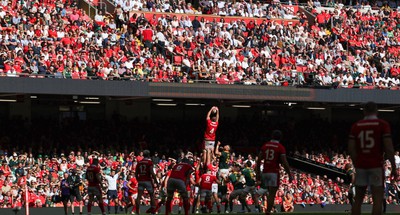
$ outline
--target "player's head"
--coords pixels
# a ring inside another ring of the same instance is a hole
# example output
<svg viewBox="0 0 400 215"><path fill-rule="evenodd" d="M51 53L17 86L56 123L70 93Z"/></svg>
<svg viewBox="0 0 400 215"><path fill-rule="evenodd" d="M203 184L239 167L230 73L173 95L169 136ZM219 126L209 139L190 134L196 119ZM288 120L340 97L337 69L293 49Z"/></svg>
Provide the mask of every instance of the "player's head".
<svg viewBox="0 0 400 215"><path fill-rule="evenodd" d="M346 170L344 171L347 171L352 168L352 164L348 163L346 164L344 169Z"/></svg>
<svg viewBox="0 0 400 215"><path fill-rule="evenodd" d="M216 111L214 112L212 112L210 117L211 121L216 122L217 118Z"/></svg>
<svg viewBox="0 0 400 215"><path fill-rule="evenodd" d="M230 151L231 150L230 145L226 145L223 147L224 151Z"/></svg>
<svg viewBox="0 0 400 215"><path fill-rule="evenodd" d="M245 167L251 167L252 166L252 162L251 161L247 161L245 165L247 166Z"/></svg>
<svg viewBox="0 0 400 215"><path fill-rule="evenodd" d="M181 160L181 163L191 164L189 165L193 166L193 160L191 160L185 157L185 158Z"/></svg>
<svg viewBox="0 0 400 215"><path fill-rule="evenodd" d="M274 140L280 141L282 137L282 132L279 130L274 130L272 133L271 138Z"/></svg>
<svg viewBox="0 0 400 215"><path fill-rule="evenodd" d="M189 152L186 153L185 157L190 160L193 160L193 153L189 151Z"/></svg>
<svg viewBox="0 0 400 215"><path fill-rule="evenodd" d="M112 177L116 174L115 170L112 170L110 174Z"/></svg>
<svg viewBox="0 0 400 215"><path fill-rule="evenodd" d="M377 114L377 107L376 103L372 102L368 102L365 104L364 105L363 109L364 115L368 116L366 115L373 115Z"/></svg>
<svg viewBox="0 0 400 215"><path fill-rule="evenodd" d="M148 150L144 150L143 153L143 157L148 158L150 157L150 151Z"/></svg>
<svg viewBox="0 0 400 215"><path fill-rule="evenodd" d="M170 157L169 159L170 163L169 168L171 168L171 169L175 166L177 161L176 160L176 159Z"/></svg>
<svg viewBox="0 0 400 215"><path fill-rule="evenodd" d="M94 166L98 166L99 165L99 161L97 157L95 157L94 159L93 157L92 164Z"/></svg>
<svg viewBox="0 0 400 215"><path fill-rule="evenodd" d="M233 169L236 173L237 172L241 170L241 167L239 163L235 162L233 165Z"/></svg>

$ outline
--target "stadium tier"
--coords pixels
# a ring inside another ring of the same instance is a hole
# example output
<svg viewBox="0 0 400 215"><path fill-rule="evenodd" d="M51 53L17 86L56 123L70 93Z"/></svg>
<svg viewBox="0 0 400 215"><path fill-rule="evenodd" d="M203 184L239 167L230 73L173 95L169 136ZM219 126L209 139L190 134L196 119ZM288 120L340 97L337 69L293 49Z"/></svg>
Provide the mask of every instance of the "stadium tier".
<svg viewBox="0 0 400 215"><path fill-rule="evenodd" d="M206 14L202 11L187 11L188 3L179 3L187 9L180 12L178 5L169 5L179 11L161 9L151 10L156 4L151 2L137 4L133 1L134 5L139 5L141 10L130 10L118 7L111 13L103 13L99 9L92 21L83 10L75 7L75 3L68 4L52 3L17 4L4 6L1 13L5 21L2 25L3 35L0 63L1 75L11 77L46 77L78 79L131 80L145 81L190 83L194 81L207 83L286 86L297 85L330 86L345 88L390 89L398 89L398 44L397 11L384 7L376 12L355 10L344 7L336 7L333 11L322 10L309 12L298 6L287 6L276 3L265 4L241 2L232 3L216 2L204 2L216 10ZM224 15L220 12L228 7L234 12ZM293 19L284 19L290 14Z"/></svg>
<svg viewBox="0 0 400 215"><path fill-rule="evenodd" d="M309 1L302 6L295 1L284 4L279 1L168 1L156 0L32 1L2 2L0 7L0 207L6 211L34 208L60 207L58 212L68 214L71 207L85 205L90 215L92 205L108 212L138 214L141 206L146 206L147 214L168 213L171 205L177 206L179 213L198 213L233 213L233 209L249 213L292 212L301 208L307 210L315 204L320 210L333 205L342 205L335 210L350 209L350 204L377 205L371 190L353 203L354 185L360 188L365 181L352 178L354 174L371 175L356 166L361 163L352 147L356 141L372 156L362 164L378 163L376 179L364 183L384 189L384 209L395 210L400 200L400 167L398 126L400 71L400 23L395 1L354 1L354 5L343 5L344 1ZM373 100L380 106L360 106L361 102ZM382 130L364 130L358 127L376 125ZM367 121L351 125L362 117L363 112ZM73 213L83 212L79 207Z"/></svg>

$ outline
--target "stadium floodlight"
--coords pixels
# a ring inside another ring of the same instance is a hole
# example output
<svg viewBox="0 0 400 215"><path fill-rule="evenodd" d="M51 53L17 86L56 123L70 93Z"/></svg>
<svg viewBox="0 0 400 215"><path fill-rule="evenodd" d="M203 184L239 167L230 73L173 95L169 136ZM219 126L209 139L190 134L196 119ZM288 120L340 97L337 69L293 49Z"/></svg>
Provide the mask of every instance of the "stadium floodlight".
<svg viewBox="0 0 400 215"><path fill-rule="evenodd" d="M307 109L312 110L324 110L327 108L321 107L307 107Z"/></svg>
<svg viewBox="0 0 400 215"><path fill-rule="evenodd" d="M100 104L100 101L81 101L78 103L83 104Z"/></svg>
<svg viewBox="0 0 400 215"><path fill-rule="evenodd" d="M395 110L391 109L378 109L379 112L395 112Z"/></svg>
<svg viewBox="0 0 400 215"><path fill-rule="evenodd" d="M290 107L293 105L297 105L297 103L295 102L285 102L284 104L288 105Z"/></svg>
<svg viewBox="0 0 400 215"><path fill-rule="evenodd" d="M185 103L186 106L205 106L199 103Z"/></svg>
<svg viewBox="0 0 400 215"><path fill-rule="evenodd" d="M251 108L251 106L249 105L232 105L232 107L237 108Z"/></svg>
<svg viewBox="0 0 400 215"><path fill-rule="evenodd" d="M15 99L0 99L0 102L17 102L17 100Z"/></svg>
<svg viewBox="0 0 400 215"><path fill-rule="evenodd" d="M159 102L171 102L174 100L172 99L152 99L152 101Z"/></svg>
<svg viewBox="0 0 400 215"><path fill-rule="evenodd" d="M171 103L158 103L155 105L160 106L177 106L177 104Z"/></svg>
<svg viewBox="0 0 400 215"><path fill-rule="evenodd" d="M97 97L85 97L86 100L98 100L101 98Z"/></svg>
<svg viewBox="0 0 400 215"><path fill-rule="evenodd" d="M33 95L31 95L30 98L33 99L37 99L37 96Z"/></svg>

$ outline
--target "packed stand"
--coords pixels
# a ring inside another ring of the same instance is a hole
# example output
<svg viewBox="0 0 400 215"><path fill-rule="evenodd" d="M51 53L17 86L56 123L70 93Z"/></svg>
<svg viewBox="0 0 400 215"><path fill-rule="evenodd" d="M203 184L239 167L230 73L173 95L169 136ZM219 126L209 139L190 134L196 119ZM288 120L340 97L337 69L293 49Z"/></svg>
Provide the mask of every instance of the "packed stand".
<svg viewBox="0 0 400 215"><path fill-rule="evenodd" d="M239 1L235 2L203 0L198 2L194 1L179 1L151 0L146 1L134 0L127 1L115 0L114 3L120 10L126 13L130 13L131 11L138 12L157 12L179 14L198 14L226 16L254 17L259 18L272 18L291 19L297 16L287 8L281 5L279 1L273 1L270 3L263 3L259 1Z"/></svg>
<svg viewBox="0 0 400 215"><path fill-rule="evenodd" d="M288 22L286 26L266 19L258 23L251 21L247 23L241 20L225 22L223 17L208 20L200 15L192 20L184 14L180 19L173 13L159 17L147 18L140 12L129 13L118 7L114 14L97 14L94 20L90 20L83 11L75 7L75 3L45 2L41 3L6 5L1 8L3 46L1 48L0 67L3 76L14 77L44 77L84 79L131 80L162 82L180 82L187 83L193 80L223 84L303 85L322 85L338 87L354 87L388 89L396 89L399 84L397 26L398 12L384 6L377 12L361 12L339 7L331 12L323 11L316 15L316 25L310 25L303 13L298 12L299 23ZM257 8L266 6L257 3L237 2L238 8L244 8L243 13L236 9L235 14L245 17L250 16L256 17ZM266 7L270 18L278 18L285 13L280 3L272 3ZM216 7L235 9L219 2L210 4ZM155 3L150 1L145 4L138 4L143 8L155 7Z"/></svg>
<svg viewBox="0 0 400 215"><path fill-rule="evenodd" d="M372 3L372 9L369 1L361 1L361 7L358 1L352 1L358 3L353 7L348 7L336 6L332 11L322 7L319 13L313 2L308 4L315 8L311 11L315 16L316 25L313 27L312 32L317 33L317 38L324 44L328 44L332 51L327 54L323 52L318 52L326 57L319 56L311 66L316 67L314 83L320 85L332 85L340 87L349 87L387 89L397 89L399 84L398 63L398 57L399 47L398 38L399 30L398 26L399 14L395 8L397 4L393 1L388 4L383 4L379 1ZM342 53L348 53L345 58ZM327 55L330 55L328 60Z"/></svg>
<svg viewBox="0 0 400 215"><path fill-rule="evenodd" d="M379 9L383 7L389 7L393 9L397 9L400 5L400 1L396 0L360 0L362 1L356 0L308 0L306 8L310 9L317 7L334 7L338 6L343 7L343 6L358 9L371 9L375 10Z"/></svg>
<svg viewBox="0 0 400 215"><path fill-rule="evenodd" d="M288 118L284 123L272 124L274 120L249 122L245 120L235 123L227 123L221 118L221 126L207 127L206 132L218 127L218 137L223 143L216 143L215 152L200 150L204 126L197 122L173 124L164 122L155 122L151 124L125 120L115 115L112 121L89 121L85 122L74 119L66 119L61 122L41 119L31 123L21 120L1 121L0 128L2 152L0 156L2 163L0 174L1 203L3 208L22 207L24 200L24 187L28 186L30 207L63 207L63 202L59 195L71 195L75 206L88 204L87 170L97 158L103 175L102 187L104 203L110 212L112 207L118 212L122 210L130 211L132 203L137 205L131 211L135 212L139 205L152 205L149 193L144 192L140 198L128 198L139 191L134 187L139 162L148 156L152 162L158 183L154 192L157 208L165 203L165 178L171 168L185 160L191 160L196 167L206 166L210 174L226 168L230 169L229 180L225 182L227 196L218 196L223 204L218 206L218 210L231 212L230 204L243 206L244 211L249 210L248 205L255 205L255 209L259 211L265 210L265 194L261 186L256 193L240 191L243 187L255 185L254 173L258 155L254 153L269 136L269 130L280 127L285 133L287 138L282 139L286 147L294 153L298 153L295 146L301 147L303 143L309 143L311 148L314 144L320 146L319 150L329 147L335 150L334 144L328 142L326 137L346 138L340 127L317 119L313 125L305 121L295 122ZM330 179L325 176L313 175L294 169L289 177L281 166L281 185L274 200L278 211L292 211L294 204L300 204L304 207L317 204L323 207L327 204L348 204L350 200L348 185L344 183L344 179ZM318 155L311 150L301 154L322 163L339 164L345 158L333 152L328 155ZM393 185L388 182L386 202L397 205L400 182ZM201 208L203 212L209 212L202 201L196 201L194 194L190 199L194 211ZM70 177L74 177L74 190L63 187ZM174 195L172 204L181 207L183 202L179 195ZM309 135L304 131L318 131L323 123L327 125L320 132ZM216 136L205 135L205 143ZM25 130L27 135L20 135L16 130ZM397 151L396 163L399 169L400 159ZM364 203L371 203L367 196ZM243 151L253 147L251 152ZM109 193L115 190L115 195Z"/></svg>

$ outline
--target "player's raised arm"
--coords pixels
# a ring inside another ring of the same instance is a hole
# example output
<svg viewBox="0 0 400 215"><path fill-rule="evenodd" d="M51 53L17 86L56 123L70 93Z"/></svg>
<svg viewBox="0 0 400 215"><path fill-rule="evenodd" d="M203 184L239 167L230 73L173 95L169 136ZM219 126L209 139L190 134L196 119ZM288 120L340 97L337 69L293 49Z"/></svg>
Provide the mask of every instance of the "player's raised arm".
<svg viewBox="0 0 400 215"><path fill-rule="evenodd" d="M212 150L210 149L209 148L206 152L206 159L205 166L207 166L211 163L212 155Z"/></svg>
<svg viewBox="0 0 400 215"><path fill-rule="evenodd" d="M213 106L209 111L207 114L206 119L206 120L210 120L211 113L212 113L215 108L215 106Z"/></svg>
<svg viewBox="0 0 400 215"><path fill-rule="evenodd" d="M215 149L215 154L217 157L221 156L221 151L220 153L219 148L221 144L222 143L218 141L217 145Z"/></svg>
<svg viewBox="0 0 400 215"><path fill-rule="evenodd" d="M215 113L216 117L215 115L216 119L216 120L214 121L219 122L219 108L218 107L214 107Z"/></svg>

